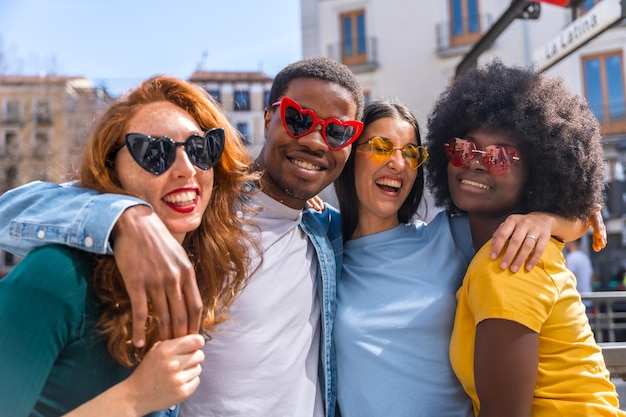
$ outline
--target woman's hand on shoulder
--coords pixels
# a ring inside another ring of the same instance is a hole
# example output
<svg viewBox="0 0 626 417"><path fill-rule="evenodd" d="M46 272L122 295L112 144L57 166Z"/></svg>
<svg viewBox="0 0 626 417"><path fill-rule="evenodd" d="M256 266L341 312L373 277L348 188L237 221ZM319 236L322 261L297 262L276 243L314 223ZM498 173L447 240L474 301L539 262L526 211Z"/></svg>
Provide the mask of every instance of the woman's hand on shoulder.
<svg viewBox="0 0 626 417"><path fill-rule="evenodd" d="M494 233L493 238L492 250L490 255L492 260L496 260L502 254L499 266L503 269L509 268L513 272L517 272L524 264L527 270L531 270L541 257L550 238L555 221L554 216L544 213L532 213L521 215L517 214L508 216L500 225Z"/></svg>
<svg viewBox="0 0 626 417"><path fill-rule="evenodd" d="M307 200L307 203L308 207L312 209L320 212L324 210L324 202L319 195L317 195Z"/></svg>
<svg viewBox="0 0 626 417"><path fill-rule="evenodd" d="M590 226L593 228L593 247L596 252L605 247L607 242L606 228L601 213L601 209L599 205L591 216L589 221L569 220L551 213L537 212L532 212L524 215L518 214L508 216L500 225L493 235L493 242L491 254L491 259L495 260L502 254L500 266L503 270L509 268L513 272L517 272L525 264L526 270L531 270L540 259L552 235L563 241L572 241L578 239L587 232Z"/></svg>

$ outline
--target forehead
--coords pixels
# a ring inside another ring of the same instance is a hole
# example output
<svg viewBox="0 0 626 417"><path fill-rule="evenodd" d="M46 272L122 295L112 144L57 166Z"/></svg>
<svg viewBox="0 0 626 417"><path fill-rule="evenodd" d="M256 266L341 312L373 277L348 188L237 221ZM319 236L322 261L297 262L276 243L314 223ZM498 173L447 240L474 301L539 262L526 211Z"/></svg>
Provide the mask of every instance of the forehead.
<svg viewBox="0 0 626 417"><path fill-rule="evenodd" d="M320 118L329 118L331 117L352 119L356 119L357 106L356 102L351 93L348 89L338 84L324 80L312 78L299 78L291 81L288 86L283 95L291 98L298 102L304 108L312 109Z"/></svg>
<svg viewBox="0 0 626 417"><path fill-rule="evenodd" d="M133 132L162 135L166 133L183 129L191 131L199 131L199 126L188 112L168 101L161 101L147 104L140 107L127 123L127 132Z"/></svg>
<svg viewBox="0 0 626 417"><path fill-rule="evenodd" d="M415 130L412 124L400 117L394 116L389 116L378 119L370 123L366 126L362 135L360 141L366 141L375 136L382 136L395 142L396 141L404 143L412 143L417 144L417 139Z"/></svg>
<svg viewBox="0 0 626 417"><path fill-rule="evenodd" d="M472 140L479 148L491 145L509 146L513 146L515 147L519 145L518 141L506 132L499 130L488 131L486 130L474 130L467 133L464 137L464 139Z"/></svg>

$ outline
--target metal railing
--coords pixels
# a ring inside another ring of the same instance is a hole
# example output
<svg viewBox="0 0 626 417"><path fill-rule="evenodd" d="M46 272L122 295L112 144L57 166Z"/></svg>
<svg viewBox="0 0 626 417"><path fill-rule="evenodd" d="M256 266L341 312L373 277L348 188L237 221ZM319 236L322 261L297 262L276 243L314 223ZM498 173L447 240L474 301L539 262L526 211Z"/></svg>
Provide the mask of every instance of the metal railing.
<svg viewBox="0 0 626 417"><path fill-rule="evenodd" d="M589 292L580 294L583 301L592 301L592 306L588 311L589 322L594 334L595 338L602 350L606 366L612 375L620 377L626 381L626 291L611 291L609 292Z"/></svg>
<svg viewBox="0 0 626 417"><path fill-rule="evenodd" d="M611 375L619 377L626 381L626 342L607 342L605 343L599 343L600 348L601 347L605 363Z"/></svg>
<svg viewBox="0 0 626 417"><path fill-rule="evenodd" d="M453 29L454 23L450 21L439 23L435 25L436 37L436 49L437 53L445 55L446 52L454 50L456 48L469 49L493 24L494 20L492 14L480 14L475 19L477 22L478 30L472 33L476 36L466 36L466 33L455 35ZM470 27L469 17L463 17L462 27Z"/></svg>
<svg viewBox="0 0 626 417"><path fill-rule="evenodd" d="M612 291L608 292L589 292L580 294L583 301L592 301L592 306L588 312L589 322L594 333L595 338L598 343L609 342L626 341L626 291Z"/></svg>

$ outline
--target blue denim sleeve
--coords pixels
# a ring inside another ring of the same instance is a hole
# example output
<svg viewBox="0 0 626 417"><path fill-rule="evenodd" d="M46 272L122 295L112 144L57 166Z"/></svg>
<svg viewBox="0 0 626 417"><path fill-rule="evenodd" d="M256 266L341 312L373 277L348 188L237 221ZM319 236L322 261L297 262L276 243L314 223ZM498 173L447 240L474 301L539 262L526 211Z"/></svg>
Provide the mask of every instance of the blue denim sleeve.
<svg viewBox="0 0 626 417"><path fill-rule="evenodd" d="M48 244L60 244L99 254L113 254L112 249L109 243L110 234L117 220L124 210L135 205L149 205L142 200L128 196L113 194L99 194L92 190L76 186L76 183L58 184L36 181L6 192L0 196L0 248L19 256L24 256L33 249Z"/></svg>

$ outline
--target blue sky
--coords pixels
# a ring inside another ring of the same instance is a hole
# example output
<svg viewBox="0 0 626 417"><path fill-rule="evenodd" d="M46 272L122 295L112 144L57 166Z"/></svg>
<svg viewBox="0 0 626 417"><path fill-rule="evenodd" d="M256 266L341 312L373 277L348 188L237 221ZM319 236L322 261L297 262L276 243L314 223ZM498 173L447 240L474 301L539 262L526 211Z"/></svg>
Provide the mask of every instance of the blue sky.
<svg viewBox="0 0 626 417"><path fill-rule="evenodd" d="M4 72L31 75L46 73L88 77L98 81L103 80L111 88L116 89L123 85L131 86L155 73L165 73L187 79L200 65L205 70L264 71L272 77L286 65L301 58L300 0L63 0L0 0L0 49L5 55Z"/></svg>

